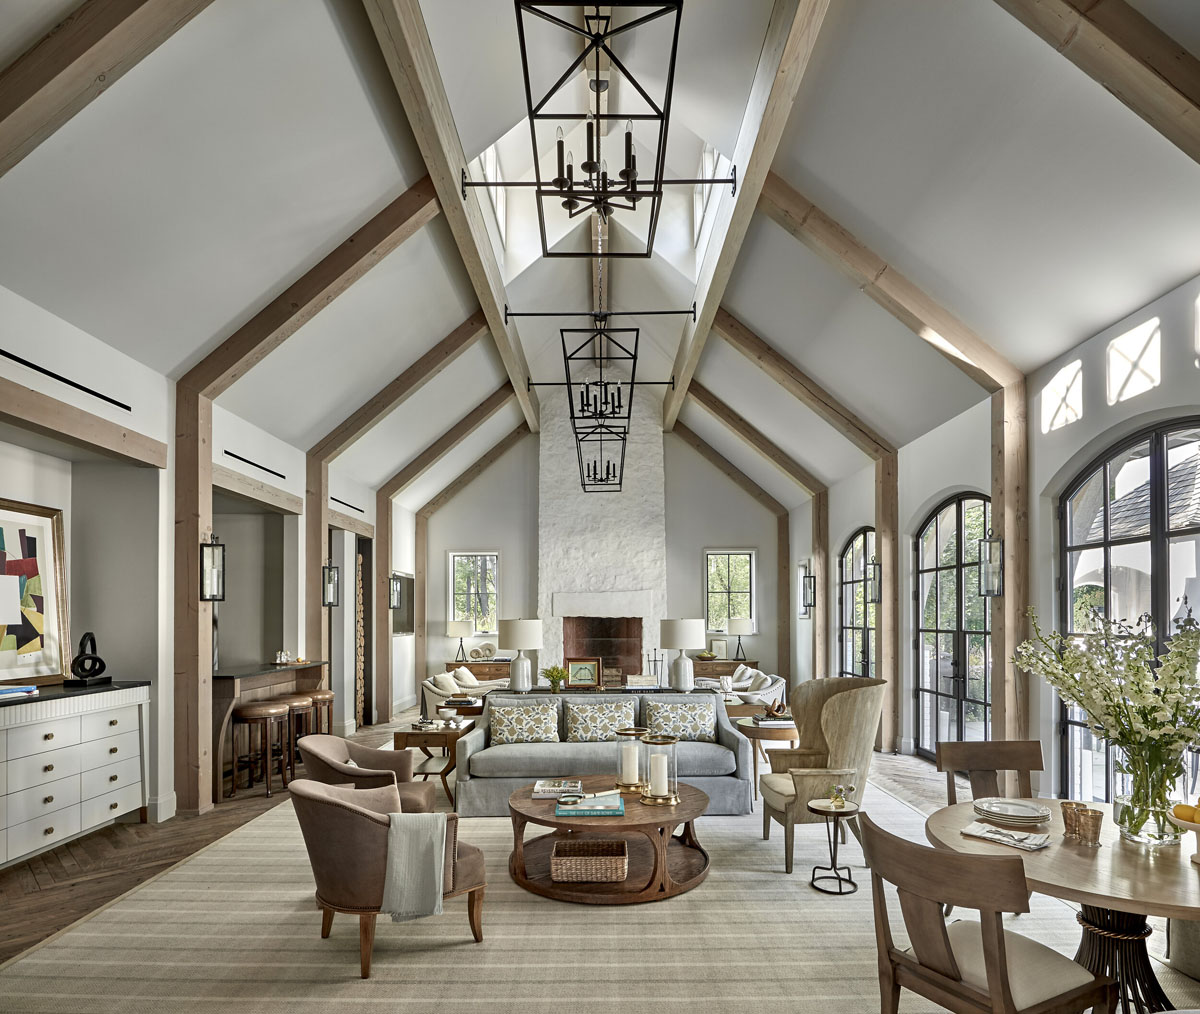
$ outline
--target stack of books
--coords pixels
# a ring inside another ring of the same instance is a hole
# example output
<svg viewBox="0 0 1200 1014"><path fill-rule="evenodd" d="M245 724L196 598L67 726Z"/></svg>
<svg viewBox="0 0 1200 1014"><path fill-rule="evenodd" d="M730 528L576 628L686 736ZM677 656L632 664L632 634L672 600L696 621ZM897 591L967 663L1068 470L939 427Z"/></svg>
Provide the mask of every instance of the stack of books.
<svg viewBox="0 0 1200 1014"><path fill-rule="evenodd" d="M38 695L38 687L30 685L0 685L0 701L10 700L16 698L33 697Z"/></svg>
<svg viewBox="0 0 1200 1014"><path fill-rule="evenodd" d="M756 725L762 727L789 727L795 725L794 720L790 714L776 715L764 715L753 715L753 720Z"/></svg>
<svg viewBox="0 0 1200 1014"><path fill-rule="evenodd" d="M567 803L559 802L556 806L555 816L560 817L599 816L623 816L625 812L624 807L624 801L620 793L583 799L577 802Z"/></svg>
<svg viewBox="0 0 1200 1014"><path fill-rule="evenodd" d="M582 782L578 779L541 779L535 782L531 799L557 799L564 794L582 794Z"/></svg>

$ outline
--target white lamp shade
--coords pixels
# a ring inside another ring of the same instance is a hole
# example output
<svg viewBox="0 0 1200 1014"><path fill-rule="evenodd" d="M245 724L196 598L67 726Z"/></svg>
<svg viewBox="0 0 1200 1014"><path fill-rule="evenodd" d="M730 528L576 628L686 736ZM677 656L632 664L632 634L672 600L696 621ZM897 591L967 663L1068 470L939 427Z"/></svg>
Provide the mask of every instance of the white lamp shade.
<svg viewBox="0 0 1200 1014"><path fill-rule="evenodd" d="M23 615L20 608L20 578L16 575L0 575L0 625L15 625L23 622Z"/></svg>
<svg viewBox="0 0 1200 1014"><path fill-rule="evenodd" d="M460 638L472 636L475 632L473 623L469 621L448 621L446 624L446 636L450 638Z"/></svg>
<svg viewBox="0 0 1200 1014"><path fill-rule="evenodd" d="M752 635L754 632L754 625L752 619L740 618L732 618L728 620L727 629L727 633L731 635Z"/></svg>
<svg viewBox="0 0 1200 1014"><path fill-rule="evenodd" d="M539 649L543 648L542 620L538 619L500 619L499 624L498 639L501 646L505 648L521 650Z"/></svg>
<svg viewBox="0 0 1200 1014"><path fill-rule="evenodd" d="M706 647L706 627L704 619L662 619L660 623L660 646L664 649L697 649Z"/></svg>

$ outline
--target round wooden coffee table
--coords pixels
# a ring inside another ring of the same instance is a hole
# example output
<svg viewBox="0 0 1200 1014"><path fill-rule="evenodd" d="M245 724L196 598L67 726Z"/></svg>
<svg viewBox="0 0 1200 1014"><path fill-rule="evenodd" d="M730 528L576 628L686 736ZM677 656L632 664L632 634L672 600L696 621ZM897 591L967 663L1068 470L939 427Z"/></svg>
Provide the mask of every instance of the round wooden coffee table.
<svg viewBox="0 0 1200 1014"><path fill-rule="evenodd" d="M555 817L556 800L532 800L532 784L514 791L508 800L515 846L508 862L511 878L526 890L553 899L575 903L614 905L662 900L690 890L705 880L711 860L695 836L693 821L705 812L710 798L694 786L679 783L680 802L672 806L643 805L638 794L624 794L625 813L624 817ZM555 842L566 837L577 839L626 840L629 855L628 876L620 883L559 883L550 878L550 857ZM605 791L613 786L613 776L589 776L582 779L584 792ZM525 842L524 826L531 823L555 829L550 833ZM682 824L680 835L672 834Z"/></svg>

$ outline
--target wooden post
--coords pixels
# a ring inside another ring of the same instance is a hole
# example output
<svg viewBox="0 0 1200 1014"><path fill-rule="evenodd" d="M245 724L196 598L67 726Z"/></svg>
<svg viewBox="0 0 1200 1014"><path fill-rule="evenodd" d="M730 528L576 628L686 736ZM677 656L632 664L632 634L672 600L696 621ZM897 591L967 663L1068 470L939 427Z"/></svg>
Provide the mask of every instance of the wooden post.
<svg viewBox="0 0 1200 1014"><path fill-rule="evenodd" d="M821 678L828 675L828 557L829 537L828 492L824 489L814 494L811 501L811 515L812 533L811 572L815 580L815 601L812 610L812 678Z"/></svg>
<svg viewBox="0 0 1200 1014"><path fill-rule="evenodd" d="M899 574L898 467L897 454L891 453L876 460L876 558L880 566L881 585L879 602L876 609L875 675L889 684L883 708L879 735L876 748L885 752L894 752L897 748L900 678L898 667L899 653Z"/></svg>
<svg viewBox="0 0 1200 1014"><path fill-rule="evenodd" d="M306 464L305 531L305 654L308 659L329 660L329 616L327 608L322 605L322 569L329 555L328 544L329 511L328 500L328 464L316 455L308 454ZM322 676L322 687L328 678L327 669Z"/></svg>
<svg viewBox="0 0 1200 1014"><path fill-rule="evenodd" d="M792 604L792 575L790 545L790 514L786 512L777 516L777 598L778 656L776 673L791 685L792 657L792 635L794 618Z"/></svg>
<svg viewBox="0 0 1200 1014"><path fill-rule="evenodd" d="M427 645L428 641L427 612L428 513L418 512L415 516L414 559L414 675L417 694L421 692L420 687L427 674Z"/></svg>
<svg viewBox="0 0 1200 1014"><path fill-rule="evenodd" d="M392 620L390 606L390 582L392 571L392 499L383 493L377 493L374 555L375 579L375 640L376 644L374 669L375 685L374 699L377 723L390 722L392 703Z"/></svg>

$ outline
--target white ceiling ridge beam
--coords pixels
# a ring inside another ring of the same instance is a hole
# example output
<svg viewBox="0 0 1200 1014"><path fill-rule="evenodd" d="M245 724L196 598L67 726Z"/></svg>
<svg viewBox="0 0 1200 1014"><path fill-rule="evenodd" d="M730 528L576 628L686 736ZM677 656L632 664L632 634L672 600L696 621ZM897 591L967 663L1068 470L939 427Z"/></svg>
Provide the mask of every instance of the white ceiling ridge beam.
<svg viewBox="0 0 1200 1014"><path fill-rule="evenodd" d="M731 161L737 172L736 196L721 189L714 225L698 272L695 293L697 320L686 320L675 360L675 387L664 401L664 430L670 430L675 424L700 360L709 332L749 226L761 190L778 147L802 79L810 63L815 44L829 6L829 0L775 0L748 101Z"/></svg>
<svg viewBox="0 0 1200 1014"><path fill-rule="evenodd" d="M991 394L1023 379L1023 372L947 309L865 245L775 173L770 172L760 195L758 205L771 219L852 280L860 290Z"/></svg>
<svg viewBox="0 0 1200 1014"><path fill-rule="evenodd" d="M527 386L529 368L515 323L505 321L506 289L475 188L468 189L465 200L461 191L461 175L467 163L418 0L363 0L411 129L419 146L464 265L486 318L498 351L527 423L534 433L539 429L537 394Z"/></svg>
<svg viewBox="0 0 1200 1014"><path fill-rule="evenodd" d="M523 421L509 433L494 445L428 501L415 513L419 516L429 517L456 496L525 436L531 434L527 424Z"/></svg>
<svg viewBox="0 0 1200 1014"><path fill-rule="evenodd" d="M1118 99L1193 160L1200 163L1200 60L1123 0L995 0L998 4Z"/></svg>

